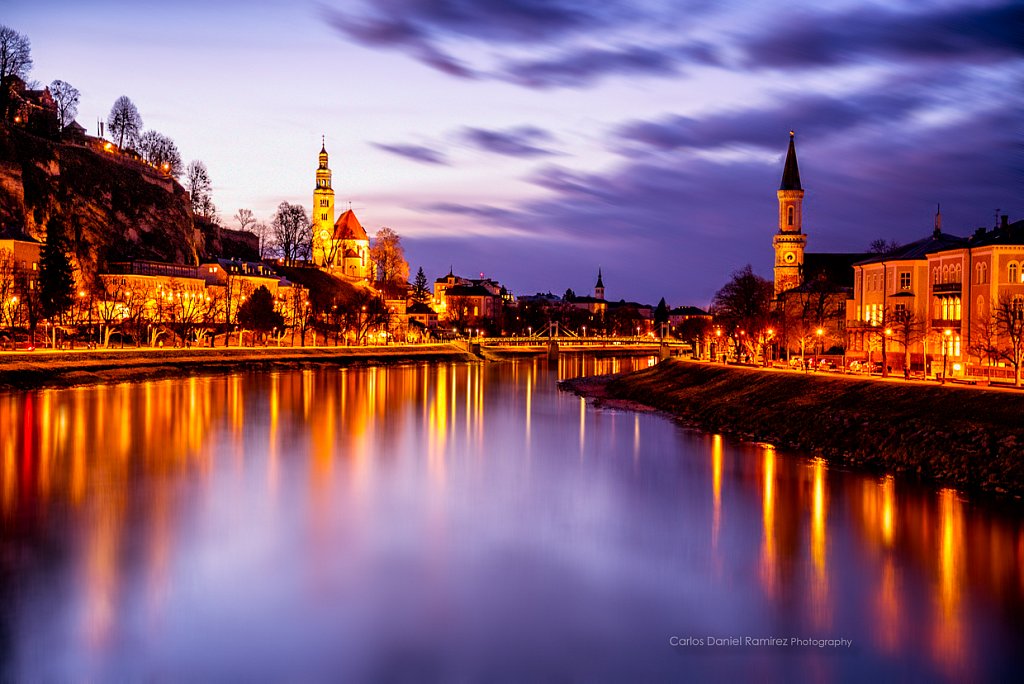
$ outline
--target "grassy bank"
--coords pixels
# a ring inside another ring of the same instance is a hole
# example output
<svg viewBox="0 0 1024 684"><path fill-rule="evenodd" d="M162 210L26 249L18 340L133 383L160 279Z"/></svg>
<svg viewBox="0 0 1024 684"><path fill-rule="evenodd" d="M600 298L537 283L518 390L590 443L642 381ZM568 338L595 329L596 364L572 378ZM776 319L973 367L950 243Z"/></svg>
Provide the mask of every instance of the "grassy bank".
<svg viewBox="0 0 1024 684"><path fill-rule="evenodd" d="M90 352L0 354L0 389L27 389L45 387L64 387L88 384L145 380L188 375L207 375L242 370L269 370L323 366L387 364L417 362L477 360L455 345L431 345L376 347L257 348L149 349L103 350Z"/></svg>
<svg viewBox="0 0 1024 684"><path fill-rule="evenodd" d="M605 399L639 402L667 412L696 427L796 449L839 463L882 472L909 475L965 489L991 491L1021 496L1024 492L1024 393L926 384L875 381L851 376L806 375L670 360L648 369L598 380L563 383L568 389Z"/></svg>

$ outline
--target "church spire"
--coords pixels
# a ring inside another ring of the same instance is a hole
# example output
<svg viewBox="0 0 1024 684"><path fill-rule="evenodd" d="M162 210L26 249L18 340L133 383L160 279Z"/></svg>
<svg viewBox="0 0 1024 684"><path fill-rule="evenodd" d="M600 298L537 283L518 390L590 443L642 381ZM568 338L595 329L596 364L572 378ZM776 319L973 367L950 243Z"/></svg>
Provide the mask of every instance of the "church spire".
<svg viewBox="0 0 1024 684"><path fill-rule="evenodd" d="M605 287L603 282L602 273L601 269L599 268L598 278L594 289L594 298L600 300L604 300L605 296Z"/></svg>
<svg viewBox="0 0 1024 684"><path fill-rule="evenodd" d="M802 190L795 148L795 133L791 129L789 144L780 190Z"/></svg>
<svg viewBox="0 0 1024 684"><path fill-rule="evenodd" d="M934 228L933 235L938 238L941 233L942 226L941 205L937 204L937 209L934 221Z"/></svg>

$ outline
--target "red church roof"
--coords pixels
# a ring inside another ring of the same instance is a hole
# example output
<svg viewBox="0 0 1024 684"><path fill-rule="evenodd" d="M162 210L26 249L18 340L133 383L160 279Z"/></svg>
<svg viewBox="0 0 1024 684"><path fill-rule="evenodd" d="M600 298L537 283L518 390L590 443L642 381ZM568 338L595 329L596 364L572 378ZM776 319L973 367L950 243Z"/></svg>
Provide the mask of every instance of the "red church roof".
<svg viewBox="0 0 1024 684"><path fill-rule="evenodd" d="M351 209L348 209L339 216L334 226L334 234L333 239L338 240L348 239L357 240L364 240L368 241L368 236L365 230Z"/></svg>

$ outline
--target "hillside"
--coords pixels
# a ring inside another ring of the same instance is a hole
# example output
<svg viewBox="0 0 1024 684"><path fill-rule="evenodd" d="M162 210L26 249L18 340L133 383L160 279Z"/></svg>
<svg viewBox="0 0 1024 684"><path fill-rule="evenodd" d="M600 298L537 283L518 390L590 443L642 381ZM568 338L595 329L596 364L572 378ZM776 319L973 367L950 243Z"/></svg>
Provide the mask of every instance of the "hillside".
<svg viewBox="0 0 1024 684"><path fill-rule="evenodd" d="M47 222L54 213L64 211L70 218L69 230L73 236L72 249L85 276L90 277L104 261L131 259L149 259L191 264L203 250L203 237L195 228L187 194L179 184L136 162L88 146L58 143L0 124L0 226L23 226L28 234L43 241Z"/></svg>

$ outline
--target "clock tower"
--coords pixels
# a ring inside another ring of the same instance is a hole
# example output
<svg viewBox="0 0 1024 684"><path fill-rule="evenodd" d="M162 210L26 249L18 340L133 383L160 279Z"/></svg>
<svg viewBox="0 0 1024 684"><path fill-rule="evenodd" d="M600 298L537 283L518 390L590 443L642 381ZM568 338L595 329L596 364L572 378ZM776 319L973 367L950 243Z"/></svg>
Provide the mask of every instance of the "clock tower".
<svg viewBox="0 0 1024 684"><path fill-rule="evenodd" d="M777 194L779 207L778 230L773 239L773 245L775 253L774 278L774 290L777 298L782 292L801 286L803 279L804 249L808 238L802 231L802 204L804 192L801 186L795 148L795 136L792 130L781 184Z"/></svg>
<svg viewBox="0 0 1024 684"><path fill-rule="evenodd" d="M318 167L316 171L316 184L313 194L313 207L311 215L312 239L313 250L312 254L314 262L317 266L324 266L327 255L332 251L326 243L333 239L335 218L335 201L334 192L331 186L332 174L328 165L328 154L325 148L324 140L319 155Z"/></svg>

